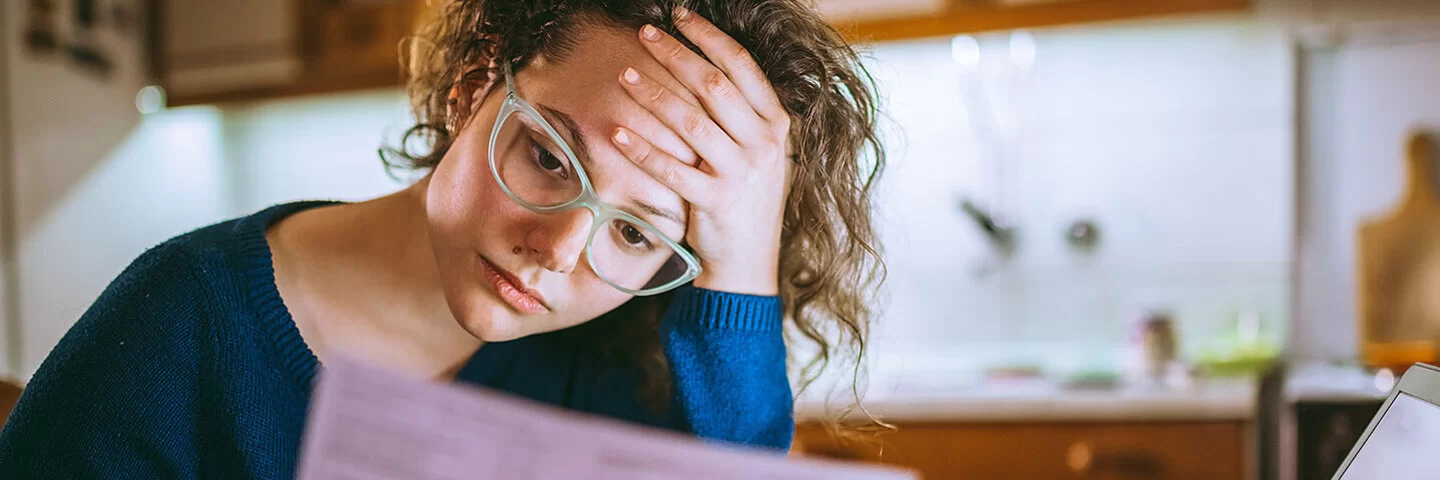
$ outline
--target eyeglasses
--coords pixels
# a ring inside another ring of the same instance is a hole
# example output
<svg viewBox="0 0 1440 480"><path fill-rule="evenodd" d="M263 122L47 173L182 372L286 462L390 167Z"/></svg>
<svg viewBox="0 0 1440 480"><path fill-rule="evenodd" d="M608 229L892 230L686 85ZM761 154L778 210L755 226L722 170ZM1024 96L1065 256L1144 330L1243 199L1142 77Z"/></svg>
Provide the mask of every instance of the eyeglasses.
<svg viewBox="0 0 1440 480"><path fill-rule="evenodd" d="M639 296L659 294L677 287L697 277L702 270L698 258L655 226L599 199L583 167L568 144L535 108L518 95L511 66L503 66L507 92L491 133L488 150L490 167L499 185L512 201L536 213L555 213L582 207L593 213L593 221L586 244L585 252L590 267L602 280L623 292Z"/></svg>

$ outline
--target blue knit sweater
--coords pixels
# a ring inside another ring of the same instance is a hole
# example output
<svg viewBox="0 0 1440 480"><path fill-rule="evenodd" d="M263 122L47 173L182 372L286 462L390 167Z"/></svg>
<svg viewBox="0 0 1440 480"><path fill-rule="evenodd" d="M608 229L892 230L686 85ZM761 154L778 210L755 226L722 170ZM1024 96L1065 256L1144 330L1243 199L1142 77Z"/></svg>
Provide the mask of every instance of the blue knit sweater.
<svg viewBox="0 0 1440 480"><path fill-rule="evenodd" d="M53 350L32 379L0 435L0 478L293 478L313 378L320 363L300 335L278 293L264 228L286 215L324 203L306 202L281 205L179 236L142 254L110 285ZM678 291L662 322L660 335L674 378L673 398L667 416L654 413L638 399L637 373L604 366L558 344L553 333L483 346L459 373L457 379L554 405L688 432L712 440L786 449L793 435L792 398L786 377L780 299L709 291L687 286Z"/></svg>

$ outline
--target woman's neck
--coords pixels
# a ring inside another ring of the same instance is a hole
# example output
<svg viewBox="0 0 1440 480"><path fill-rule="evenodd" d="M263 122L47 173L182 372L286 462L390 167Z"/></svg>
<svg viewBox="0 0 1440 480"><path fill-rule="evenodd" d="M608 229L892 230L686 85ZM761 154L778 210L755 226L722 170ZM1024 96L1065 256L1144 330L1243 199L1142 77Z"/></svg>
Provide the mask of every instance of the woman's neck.
<svg viewBox="0 0 1440 480"><path fill-rule="evenodd" d="M370 201L302 212L276 226L271 236L277 237L285 254L277 253L277 284L306 340L321 358L338 353L366 358L396 370L428 378L451 378L482 344L457 323L447 305L428 234L425 195L428 177L405 189Z"/></svg>

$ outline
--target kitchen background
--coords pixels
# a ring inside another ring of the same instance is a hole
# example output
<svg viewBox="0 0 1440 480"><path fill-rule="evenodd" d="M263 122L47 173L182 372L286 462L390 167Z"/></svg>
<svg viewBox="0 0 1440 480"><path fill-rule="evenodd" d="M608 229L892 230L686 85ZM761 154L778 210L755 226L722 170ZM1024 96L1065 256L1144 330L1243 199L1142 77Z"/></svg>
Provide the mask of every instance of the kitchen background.
<svg viewBox="0 0 1440 480"><path fill-rule="evenodd" d="M1335 366L1359 362L1355 233L1362 220L1387 211L1402 195L1406 134L1440 120L1440 2L1387 0L1083 0L986 2L821 0L821 7L840 25L872 33L867 62L884 93L889 160L877 206L890 272L870 364L870 393L878 412L919 424L992 425L997 417L1009 428L1058 420L1066 423L1042 432L1096 439L1105 435L1065 430L1075 425L1223 422L1237 426L1240 478L1323 478L1310 470L1302 409L1312 391L1362 407L1376 395L1367 370ZM307 43L312 32L283 27L308 14L291 0L161 2L4 0L0 16L0 160L4 254L4 372L21 384L107 283L144 249L174 235L284 201L305 198L360 200L393 191L405 183L386 174L375 151L409 127L406 99L392 75L377 83L333 69L365 51L320 61L306 49L214 65L192 60L244 41L261 45ZM1189 376L1171 397L1056 389L1054 383L1112 382L1132 366L1144 319L1172 318L1180 360L1206 374L1230 365L1233 377ZM1186 473L1186 460L1160 451L1162 478L1222 478L1228 474ZM935 468L895 447L891 459L910 460L936 478L985 471ZM1263 365L1270 355L1282 356L1291 380L1276 380ZM1065 469L1081 471L1074 460L1078 442L1065 441ZM1112 403L1114 411L1065 402L1078 398ZM996 409L996 402L1062 411ZM948 31L916 19L951 18ZM1016 379L1050 387L1013 391ZM1127 418L1125 411L1154 411L1155 418ZM381 24L380 39L406 21ZM837 446L823 454L866 456Z"/></svg>

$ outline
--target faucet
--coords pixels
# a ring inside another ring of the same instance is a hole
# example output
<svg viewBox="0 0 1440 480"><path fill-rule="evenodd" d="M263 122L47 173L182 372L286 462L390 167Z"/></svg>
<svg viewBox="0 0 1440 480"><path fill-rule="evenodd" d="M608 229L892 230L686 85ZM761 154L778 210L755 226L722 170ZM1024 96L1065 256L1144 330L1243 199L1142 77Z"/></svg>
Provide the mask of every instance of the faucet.
<svg viewBox="0 0 1440 480"><path fill-rule="evenodd" d="M1016 230L1014 226L994 216L985 209L978 206L971 199L962 199L960 208L976 225L986 237L992 246L996 248L1002 256L1008 257L1014 252L1016 241Z"/></svg>

